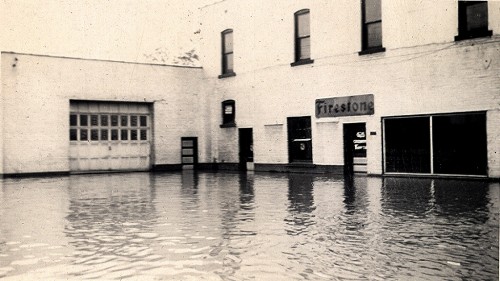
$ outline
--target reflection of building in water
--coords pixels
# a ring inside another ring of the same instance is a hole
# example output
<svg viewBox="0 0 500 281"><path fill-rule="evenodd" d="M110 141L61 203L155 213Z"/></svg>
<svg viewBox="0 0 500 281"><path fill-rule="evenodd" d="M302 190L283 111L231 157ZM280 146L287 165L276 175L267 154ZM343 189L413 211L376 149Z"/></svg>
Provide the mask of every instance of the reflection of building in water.
<svg viewBox="0 0 500 281"><path fill-rule="evenodd" d="M288 214L284 221L289 225L286 232L290 235L298 235L306 231L309 226L315 223L312 212L317 208L314 204L314 182L315 176L306 174L289 174L288 199L289 201Z"/></svg>
<svg viewBox="0 0 500 281"><path fill-rule="evenodd" d="M155 192L150 183L150 174L130 174L128 175L117 175L83 176L71 177L69 190L70 204L67 219L68 223L64 233L73 240L69 243L76 248L75 258L95 256L96 258L104 255L127 258L133 258L138 254L137 250L148 245L144 238L151 236L152 225L158 217L154 202L155 198ZM128 181L126 185L122 184L124 180Z"/></svg>

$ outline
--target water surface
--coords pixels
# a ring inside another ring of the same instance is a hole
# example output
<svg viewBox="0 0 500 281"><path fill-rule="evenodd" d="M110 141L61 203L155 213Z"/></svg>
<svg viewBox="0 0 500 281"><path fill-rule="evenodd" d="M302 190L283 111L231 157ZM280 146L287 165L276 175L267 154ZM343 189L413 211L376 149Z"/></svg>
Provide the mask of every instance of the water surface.
<svg viewBox="0 0 500 281"><path fill-rule="evenodd" d="M278 174L198 173L186 171L182 173L156 174L145 173L84 175L55 178L3 179L0 191L0 277L9 280L253 280L498 280L499 236L499 184L475 181L390 178L317 176L298 174Z"/></svg>

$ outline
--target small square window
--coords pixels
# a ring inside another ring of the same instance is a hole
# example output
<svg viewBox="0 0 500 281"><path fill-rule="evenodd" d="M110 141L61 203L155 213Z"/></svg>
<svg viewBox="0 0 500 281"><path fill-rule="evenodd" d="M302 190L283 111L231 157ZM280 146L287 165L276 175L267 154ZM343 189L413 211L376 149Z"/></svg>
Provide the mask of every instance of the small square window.
<svg viewBox="0 0 500 281"><path fill-rule="evenodd" d="M77 126L77 115L75 114L71 114L70 117L70 126Z"/></svg>
<svg viewBox="0 0 500 281"><path fill-rule="evenodd" d="M91 140L94 141L98 141L99 139L98 131L100 130L97 129L92 129L91 132Z"/></svg>
<svg viewBox="0 0 500 281"><path fill-rule="evenodd" d="M147 140L147 130L140 130L140 139L143 140Z"/></svg>
<svg viewBox="0 0 500 281"><path fill-rule="evenodd" d="M80 126L88 126L88 115L80 115Z"/></svg>
<svg viewBox="0 0 500 281"><path fill-rule="evenodd" d="M101 129L101 140L103 140L107 141L108 139L108 130L106 129Z"/></svg>
<svg viewBox="0 0 500 281"><path fill-rule="evenodd" d="M118 140L118 130L116 129L112 129L111 132L111 140Z"/></svg>
<svg viewBox="0 0 500 281"><path fill-rule="evenodd" d="M130 139L133 140L137 140L138 138L137 130L133 129L135 130L130 130Z"/></svg>
<svg viewBox="0 0 500 281"><path fill-rule="evenodd" d="M122 115L121 118L121 126L125 127L128 126L128 116L124 115Z"/></svg>
<svg viewBox="0 0 500 281"><path fill-rule="evenodd" d="M86 129L80 129L80 141L88 141L88 130Z"/></svg>
<svg viewBox="0 0 500 281"><path fill-rule="evenodd" d="M98 115L91 115L91 126L98 126Z"/></svg>
<svg viewBox="0 0 500 281"><path fill-rule="evenodd" d="M132 127L137 127L138 125L138 116L132 115L134 116L130 116L130 122Z"/></svg>
<svg viewBox="0 0 500 281"><path fill-rule="evenodd" d="M111 126L118 126L118 116L116 115L111 115Z"/></svg>
<svg viewBox="0 0 500 281"><path fill-rule="evenodd" d="M108 126L108 116L106 115L101 115L101 126Z"/></svg>
<svg viewBox="0 0 500 281"><path fill-rule="evenodd" d="M77 139L77 129L70 129L70 140L72 141L76 141Z"/></svg>
<svg viewBox="0 0 500 281"><path fill-rule="evenodd" d="M128 130L124 129L122 129L121 132L121 140L128 140Z"/></svg>
<svg viewBox="0 0 500 281"><path fill-rule="evenodd" d="M140 126L143 127L147 127L147 116L140 116Z"/></svg>

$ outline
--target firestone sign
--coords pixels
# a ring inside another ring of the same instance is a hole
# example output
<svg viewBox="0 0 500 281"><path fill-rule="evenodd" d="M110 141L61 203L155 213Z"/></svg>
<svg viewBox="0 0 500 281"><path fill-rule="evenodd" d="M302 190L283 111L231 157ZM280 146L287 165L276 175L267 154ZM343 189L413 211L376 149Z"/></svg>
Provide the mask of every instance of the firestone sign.
<svg viewBox="0 0 500 281"><path fill-rule="evenodd" d="M374 97L371 93L367 95L349 96L339 97L320 99L316 99L315 105L316 118L329 117L355 116L357 115L374 115Z"/></svg>

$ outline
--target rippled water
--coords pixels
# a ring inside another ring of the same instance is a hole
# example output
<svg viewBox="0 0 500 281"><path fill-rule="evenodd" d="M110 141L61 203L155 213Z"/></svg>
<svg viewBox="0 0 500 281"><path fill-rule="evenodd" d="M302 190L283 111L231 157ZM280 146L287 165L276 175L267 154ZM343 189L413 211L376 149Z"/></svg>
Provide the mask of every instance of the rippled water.
<svg viewBox="0 0 500 281"><path fill-rule="evenodd" d="M133 173L129 174L85 175L56 178L28 179L3 179L0 191L0 278L19 280L54 280L58 279L97 280L413 280L499 280L499 184L473 181L356 177L352 180L336 177L306 175L205 173L184 172L167 174Z"/></svg>

